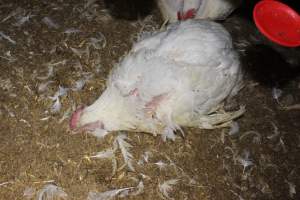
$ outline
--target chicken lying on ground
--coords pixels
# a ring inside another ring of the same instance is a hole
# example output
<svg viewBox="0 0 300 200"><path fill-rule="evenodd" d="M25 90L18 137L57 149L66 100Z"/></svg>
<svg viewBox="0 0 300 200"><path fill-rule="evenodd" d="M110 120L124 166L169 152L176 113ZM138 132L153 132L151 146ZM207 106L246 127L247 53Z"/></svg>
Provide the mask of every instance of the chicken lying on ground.
<svg viewBox="0 0 300 200"><path fill-rule="evenodd" d="M238 7L242 0L157 0L158 6L165 20L172 22L179 20L192 19L190 18L201 19L222 20L226 18L234 9Z"/></svg>
<svg viewBox="0 0 300 200"><path fill-rule="evenodd" d="M168 137L172 137L174 131L179 130L181 126L210 129L228 126L232 120L238 117L244 112L244 108L231 113L225 112L222 108L222 104L226 98L236 94L240 88L241 74L239 58L233 47L230 35L221 25L214 22L202 20L189 20L171 25L164 31L155 33L137 42L130 51L112 71L107 82L107 88L99 98L90 106L78 109L71 117L70 126L71 130L108 131L125 130L158 134L163 134Z"/></svg>

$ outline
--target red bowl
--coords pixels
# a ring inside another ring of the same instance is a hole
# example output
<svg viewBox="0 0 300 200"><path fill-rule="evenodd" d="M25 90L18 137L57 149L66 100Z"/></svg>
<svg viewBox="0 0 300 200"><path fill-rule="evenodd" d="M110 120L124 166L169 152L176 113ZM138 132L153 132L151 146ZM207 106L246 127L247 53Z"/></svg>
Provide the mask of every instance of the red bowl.
<svg viewBox="0 0 300 200"><path fill-rule="evenodd" d="M284 46L291 47L296 47L300 46L300 16L293 9L286 5L280 2L271 0L263 0L256 4L253 13L253 17L256 25L261 32L268 38L274 42Z"/></svg>

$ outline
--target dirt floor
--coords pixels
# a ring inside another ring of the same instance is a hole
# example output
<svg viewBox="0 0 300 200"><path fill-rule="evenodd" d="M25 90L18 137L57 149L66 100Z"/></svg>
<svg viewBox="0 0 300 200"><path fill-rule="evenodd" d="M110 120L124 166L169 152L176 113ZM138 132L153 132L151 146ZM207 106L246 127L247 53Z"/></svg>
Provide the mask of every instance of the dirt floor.
<svg viewBox="0 0 300 200"><path fill-rule="evenodd" d="M174 141L163 142L161 137L155 137L149 134L116 132L99 139L88 133L72 135L69 129L69 117L76 107L92 103L105 88L105 80L111 68L130 48L133 43L141 33L159 29L162 22L156 9L144 18L130 21L110 14L102 1L85 1L59 0L51 1L1 0L0 7L0 166L0 199L113 199L111 195L125 199L174 199L178 200L195 199L226 199L299 199L300 175L300 133L300 78L293 79L280 89L265 86L254 80L246 80L244 89L239 93L236 101L247 108L246 113L229 128L213 130L184 129L185 137L179 137ZM124 163L120 142L127 147L133 170ZM97 156L105 158L94 157L99 152L103 152Z"/></svg>

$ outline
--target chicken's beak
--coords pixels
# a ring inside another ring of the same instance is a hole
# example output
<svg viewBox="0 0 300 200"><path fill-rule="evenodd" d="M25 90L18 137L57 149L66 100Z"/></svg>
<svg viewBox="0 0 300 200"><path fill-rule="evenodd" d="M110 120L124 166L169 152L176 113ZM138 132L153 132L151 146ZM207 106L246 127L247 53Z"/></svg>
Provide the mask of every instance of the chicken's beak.
<svg viewBox="0 0 300 200"><path fill-rule="evenodd" d="M181 12L179 11L178 10L177 15L178 20L182 20L193 19L196 15L196 9L190 9L185 12Z"/></svg>

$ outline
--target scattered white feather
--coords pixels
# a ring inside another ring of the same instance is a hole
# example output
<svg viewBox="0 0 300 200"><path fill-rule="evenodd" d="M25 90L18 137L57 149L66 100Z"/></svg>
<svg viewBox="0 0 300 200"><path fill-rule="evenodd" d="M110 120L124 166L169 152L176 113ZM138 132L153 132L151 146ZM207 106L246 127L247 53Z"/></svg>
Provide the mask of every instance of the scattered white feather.
<svg viewBox="0 0 300 200"><path fill-rule="evenodd" d="M254 165L253 161L249 158L250 154L251 153L247 150L245 150L243 154L244 154L242 158L240 155L237 159L239 162L243 167L243 173L244 173L246 168L249 166L250 166Z"/></svg>
<svg viewBox="0 0 300 200"><path fill-rule="evenodd" d="M85 79L81 79L75 82L75 86L72 87L73 92L74 91L78 91L81 90L84 86L86 82L86 80Z"/></svg>
<svg viewBox="0 0 300 200"><path fill-rule="evenodd" d="M49 17L44 17L42 20L42 22L46 24L48 27L49 28L59 29L57 28L61 27Z"/></svg>
<svg viewBox="0 0 300 200"><path fill-rule="evenodd" d="M282 95L283 92L281 92L283 91L277 88L273 88L272 90L272 94L273 98L278 102L276 103L279 103L279 99Z"/></svg>
<svg viewBox="0 0 300 200"><path fill-rule="evenodd" d="M160 170L161 170L165 169L168 165L169 164L162 162L164 161L159 160L161 161L159 161L153 164L157 165Z"/></svg>
<svg viewBox="0 0 300 200"><path fill-rule="evenodd" d="M81 79L75 82L75 86L72 87L73 92L74 91L78 91L82 89L85 85L87 81L91 79L93 76L93 75L89 73L90 74L85 74L84 78Z"/></svg>
<svg viewBox="0 0 300 200"><path fill-rule="evenodd" d="M110 200L116 197L122 193L123 192L133 189L135 187L126 187L128 188L116 189L112 190L103 192L99 193L101 192L89 192L87 200Z"/></svg>
<svg viewBox="0 0 300 200"><path fill-rule="evenodd" d="M31 127L31 125L28 121L24 119L20 119L19 121L24 123L24 125L25 123L27 127Z"/></svg>
<svg viewBox="0 0 300 200"><path fill-rule="evenodd" d="M283 106L281 109L288 111L291 110L300 110L300 104L296 104L288 106Z"/></svg>
<svg viewBox="0 0 300 200"><path fill-rule="evenodd" d="M55 81L46 81L48 82L41 83L38 87L38 92L42 93L43 92L47 91L48 89L48 85L54 82Z"/></svg>
<svg viewBox="0 0 300 200"><path fill-rule="evenodd" d="M142 157L138 162L139 165L143 165L145 161L147 164L149 161L149 157L153 154L149 151L145 151L147 152L143 152L145 153L141 155L143 156L140 157Z"/></svg>
<svg viewBox="0 0 300 200"><path fill-rule="evenodd" d="M75 49L77 48L70 47L71 51L80 58L85 54L88 54L88 48L84 49L85 50L79 49Z"/></svg>
<svg viewBox="0 0 300 200"><path fill-rule="evenodd" d="M58 97L66 95L69 89L70 88L65 88L61 86L59 86Z"/></svg>
<svg viewBox="0 0 300 200"><path fill-rule="evenodd" d="M6 53L5 51L5 56L0 56L0 58L2 58L8 61L9 62L14 62L18 59L16 58L11 55L11 51L7 51Z"/></svg>
<svg viewBox="0 0 300 200"><path fill-rule="evenodd" d="M48 66L48 72L46 76L41 76L36 78L40 80L45 80L51 77L52 76L54 71L53 66L49 65Z"/></svg>
<svg viewBox="0 0 300 200"><path fill-rule="evenodd" d="M288 151L282 138L280 137L278 144L276 145L276 149L280 150L279 149L281 148L285 154L286 152L287 154L287 150Z"/></svg>
<svg viewBox="0 0 300 200"><path fill-rule="evenodd" d="M151 177L142 173L140 173L140 174L142 178L142 179L151 180Z"/></svg>
<svg viewBox="0 0 300 200"><path fill-rule="evenodd" d="M0 183L0 186L3 186L14 183L10 181L6 181L8 182L4 182Z"/></svg>
<svg viewBox="0 0 300 200"><path fill-rule="evenodd" d="M296 185L294 183L287 181L286 181L289 187L289 194L291 198L294 198L294 196L296 193Z"/></svg>
<svg viewBox="0 0 300 200"><path fill-rule="evenodd" d="M95 71L96 73L100 73L101 72L103 67L102 66L100 56L98 57L94 60L94 65Z"/></svg>
<svg viewBox="0 0 300 200"><path fill-rule="evenodd" d="M10 117L15 117L16 115L15 116L14 111L13 113L7 105L4 105L5 110L6 110Z"/></svg>
<svg viewBox="0 0 300 200"><path fill-rule="evenodd" d="M65 88L61 86L60 85L58 91L53 95L55 96L49 97L49 98L53 100L55 100L59 97L66 95L69 90L69 88Z"/></svg>
<svg viewBox="0 0 300 200"><path fill-rule="evenodd" d="M90 40L88 44L98 50L101 49L105 48L107 41L106 43L106 39L104 35L100 32L98 32L97 35L97 37L94 37L90 38Z"/></svg>
<svg viewBox="0 0 300 200"><path fill-rule="evenodd" d="M67 29L62 33L66 34L70 34L83 32L81 30L74 28L69 28Z"/></svg>
<svg viewBox="0 0 300 200"><path fill-rule="evenodd" d="M39 119L42 121L46 121L51 117L49 116L43 118Z"/></svg>
<svg viewBox="0 0 300 200"><path fill-rule="evenodd" d="M65 119L69 118L69 117L71 113L71 108L69 108L63 115L59 121L58 122L58 123L62 123Z"/></svg>
<svg viewBox="0 0 300 200"><path fill-rule="evenodd" d="M62 60L54 63L49 63L46 65L51 66L65 65L67 62L67 60L65 59Z"/></svg>
<svg viewBox="0 0 300 200"><path fill-rule="evenodd" d="M75 69L75 70L82 71L83 68L81 62L77 61L76 61L73 66Z"/></svg>
<svg viewBox="0 0 300 200"><path fill-rule="evenodd" d="M135 171L133 166L132 163L133 156L132 155L129 151L129 149L133 146L127 142L125 141L128 140L129 140L126 135L122 134L121 134L116 137L115 141L120 149L123 156L124 161L125 163L131 171Z"/></svg>
<svg viewBox="0 0 300 200"><path fill-rule="evenodd" d="M225 142L225 134L223 130L220 135L220 139L223 145Z"/></svg>
<svg viewBox="0 0 300 200"><path fill-rule="evenodd" d="M114 152L115 154L116 149L107 149L105 150L104 150L100 152L99 152L95 155L94 156L90 156L90 158L105 159L111 159L112 163L112 175L110 176L114 176L117 170L117 162Z"/></svg>
<svg viewBox="0 0 300 200"><path fill-rule="evenodd" d="M236 196L237 196L239 200L245 200L242 196L232 190L228 190L231 192Z"/></svg>
<svg viewBox="0 0 300 200"><path fill-rule="evenodd" d="M107 158L112 159L114 156L114 150L112 149L107 149L105 150L104 150L100 152L99 152L95 155L94 156L90 156L90 158L101 158L99 159Z"/></svg>
<svg viewBox="0 0 300 200"><path fill-rule="evenodd" d="M274 129L274 133L272 134L267 136L268 139L271 140L272 140L278 137L280 134L278 127L272 122L273 123L271 123Z"/></svg>
<svg viewBox="0 0 300 200"><path fill-rule="evenodd" d="M35 15L31 15L29 12L29 14L24 16L20 16L17 22L13 24L14 26L19 27L20 27L24 24L30 20L30 18L31 18Z"/></svg>
<svg viewBox="0 0 300 200"><path fill-rule="evenodd" d="M140 194L144 192L144 186L143 181L140 181L137 187L136 186L137 190L132 192L130 195L135 196Z"/></svg>
<svg viewBox="0 0 300 200"><path fill-rule="evenodd" d="M146 163L150 162L149 161L149 157L153 154L149 151L147 151L143 154L143 158Z"/></svg>
<svg viewBox="0 0 300 200"><path fill-rule="evenodd" d="M98 128L95 129L95 130L88 132L91 134L96 137L100 139L104 138L105 136L109 134L110 133L106 130Z"/></svg>
<svg viewBox="0 0 300 200"><path fill-rule="evenodd" d="M58 91L53 95L55 96L49 97L49 98L54 101L54 103L51 108L51 112L54 113L56 113L60 111L61 107L61 103L59 97L62 96L66 95L68 90L69 90L69 88L65 88L61 86L60 85Z"/></svg>
<svg viewBox="0 0 300 200"><path fill-rule="evenodd" d="M13 85L12 81L8 78L4 79L0 79L0 88L4 90L8 91L12 90L14 86Z"/></svg>
<svg viewBox="0 0 300 200"><path fill-rule="evenodd" d="M256 144L260 144L261 142L261 138L262 138L261 134L255 131L248 131L246 132L242 135L241 135L239 139L241 140L246 137L250 135L254 135L252 142Z"/></svg>
<svg viewBox="0 0 300 200"><path fill-rule="evenodd" d="M61 104L59 98L57 97L54 103L51 108L51 113L58 113L59 112L61 108Z"/></svg>
<svg viewBox="0 0 300 200"><path fill-rule="evenodd" d="M87 8L94 4L97 0L85 0L84 8Z"/></svg>
<svg viewBox="0 0 300 200"><path fill-rule="evenodd" d="M89 192L89 194L87 199L90 200L110 200L119 197L119 198L123 198L129 196L135 196L140 194L144 192L144 185L142 181L140 181L136 187L129 187L125 188L117 189L112 190L103 192Z"/></svg>
<svg viewBox="0 0 300 200"><path fill-rule="evenodd" d="M0 32L0 39L3 38L10 42L10 43L15 45L16 44L16 40L15 42L14 40L10 38L11 37L5 34L1 31Z"/></svg>
<svg viewBox="0 0 300 200"><path fill-rule="evenodd" d="M52 184L46 184L42 189L38 191L36 200L53 200L55 198L67 199L68 196L67 193L64 192L62 188Z"/></svg>
<svg viewBox="0 0 300 200"><path fill-rule="evenodd" d="M162 136L162 139L165 143L167 139L169 139L173 141L175 141L176 137L175 132L174 134L174 129L170 128L171 127L166 127L163 132L161 138Z"/></svg>
<svg viewBox="0 0 300 200"><path fill-rule="evenodd" d="M1 22L1 23L6 21L10 19L10 18L15 16L21 13L22 11L23 13L23 9L19 7L9 13L7 17L4 18Z"/></svg>
<svg viewBox="0 0 300 200"><path fill-rule="evenodd" d="M31 187L26 187L23 193L23 196L27 199L33 199L36 192L35 188Z"/></svg>
<svg viewBox="0 0 300 200"><path fill-rule="evenodd" d="M234 135L238 133L239 131L239 124L237 122L233 121L230 125L229 135Z"/></svg>
<svg viewBox="0 0 300 200"><path fill-rule="evenodd" d="M159 185L159 190L163 196L167 198L168 199L173 199L175 198L171 198L169 195L169 194L173 188L174 184L175 186L179 180L180 179L172 179L167 181L166 181L161 184L160 182Z"/></svg>

